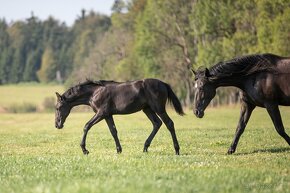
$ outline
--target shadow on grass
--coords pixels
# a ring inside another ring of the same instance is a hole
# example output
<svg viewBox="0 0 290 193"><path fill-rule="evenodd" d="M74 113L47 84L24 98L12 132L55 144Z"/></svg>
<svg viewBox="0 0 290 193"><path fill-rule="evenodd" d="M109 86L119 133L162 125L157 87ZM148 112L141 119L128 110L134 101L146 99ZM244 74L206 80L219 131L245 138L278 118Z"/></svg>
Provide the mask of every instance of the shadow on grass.
<svg viewBox="0 0 290 193"><path fill-rule="evenodd" d="M257 149L251 152L243 153L237 153L234 155L246 155L260 153L279 153L290 152L290 147L283 147L281 148L275 148L261 149Z"/></svg>

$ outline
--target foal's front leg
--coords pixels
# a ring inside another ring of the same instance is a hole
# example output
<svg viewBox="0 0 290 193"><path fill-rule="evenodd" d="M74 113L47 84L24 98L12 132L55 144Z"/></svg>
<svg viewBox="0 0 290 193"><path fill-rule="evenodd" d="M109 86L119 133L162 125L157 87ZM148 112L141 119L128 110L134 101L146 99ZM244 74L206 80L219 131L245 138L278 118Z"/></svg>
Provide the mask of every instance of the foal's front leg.
<svg viewBox="0 0 290 193"><path fill-rule="evenodd" d="M86 149L86 140L87 134L90 129L93 125L97 123L103 119L103 117L98 114L95 114L86 124L84 128L84 131L81 143L80 145L84 154L86 155L90 152Z"/></svg>

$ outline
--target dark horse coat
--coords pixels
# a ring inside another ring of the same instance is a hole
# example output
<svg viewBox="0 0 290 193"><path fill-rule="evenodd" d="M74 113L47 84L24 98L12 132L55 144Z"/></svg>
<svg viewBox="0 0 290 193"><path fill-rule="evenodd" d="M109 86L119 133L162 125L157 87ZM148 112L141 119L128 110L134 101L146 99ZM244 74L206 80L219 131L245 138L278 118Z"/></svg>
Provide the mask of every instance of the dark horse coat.
<svg viewBox="0 0 290 193"><path fill-rule="evenodd" d="M84 155L89 153L85 146L86 146L86 137L89 130L93 125L104 119L105 119L111 132L116 144L117 153L121 153L122 149L117 135L117 131L115 125L112 114L130 114L142 110L153 124L153 130L144 145L144 151L146 152L163 121L172 135L172 137L176 154L179 154L179 146L175 131L174 124L167 114L165 109L167 100L169 100L173 105L178 114L183 115L183 110L180 102L168 84L156 79L146 79L142 80L126 82L103 81L88 81L70 88L63 95L57 94L56 115L55 124L57 128L62 128L65 120L74 106L81 105L88 105L94 110L95 114L84 127L84 132L81 145Z"/></svg>
<svg viewBox="0 0 290 193"><path fill-rule="evenodd" d="M236 130L236 134L228 152L230 154L235 152L239 139L243 132L254 108L257 106L265 108L270 116L279 135L284 138L290 146L290 138L285 132L278 105L290 106L290 58L283 57L272 54L261 54L259 55L250 55L237 58L227 61L218 63L209 69L194 71L195 77L195 86L196 90L195 95L194 112L197 117L202 118L204 114L204 110L216 94L216 88L226 86L234 86L240 88L242 92L241 104L242 104L239 123Z"/></svg>

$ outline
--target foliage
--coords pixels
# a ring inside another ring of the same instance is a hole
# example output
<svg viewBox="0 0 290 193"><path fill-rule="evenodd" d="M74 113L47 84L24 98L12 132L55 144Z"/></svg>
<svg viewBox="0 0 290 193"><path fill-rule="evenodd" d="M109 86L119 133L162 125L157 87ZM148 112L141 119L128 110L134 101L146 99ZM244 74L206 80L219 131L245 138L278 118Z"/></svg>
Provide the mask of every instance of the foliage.
<svg viewBox="0 0 290 193"><path fill-rule="evenodd" d="M26 103L20 104L13 104L7 107L6 110L9 113L29 113L36 112L37 108L34 104L25 102Z"/></svg>
<svg viewBox="0 0 290 193"><path fill-rule="evenodd" d="M150 122L143 113L125 116L115 116L115 121L123 149L122 155L116 153L114 141L104 120L90 130L87 140L87 146L90 151L88 156L83 155L79 146L83 127L86 121L90 119L93 113L73 113L68 117L63 130L54 129L54 114L50 113L32 114L1 114L0 119L0 158L0 192L89 192L220 192L289 192L290 181L289 152L289 146L276 132L269 117L264 109L256 109L241 140L236 155L225 155L233 137L239 114L239 108L221 108L217 109L207 109L204 119L196 119L192 113L188 111L186 116L181 117L169 110L170 115L174 121L181 148L181 156L175 156L170 134L163 124L150 147L148 153L142 153L144 142L150 133L152 126ZM289 108L282 108L281 112L283 116L285 126L289 129ZM286 133L290 132L287 128Z"/></svg>
<svg viewBox="0 0 290 193"><path fill-rule="evenodd" d="M55 78L51 76L55 75L52 73L55 72L55 68L56 66L55 62L55 58L53 54L53 49L50 47L49 47L45 48L45 49L41 59L42 63L41 67L37 73L38 79L42 82L46 83Z"/></svg>
<svg viewBox="0 0 290 193"><path fill-rule="evenodd" d="M46 111L52 112L55 111L56 98L54 97L46 97L45 99L44 97L43 105L43 109Z"/></svg>
<svg viewBox="0 0 290 193"><path fill-rule="evenodd" d="M19 21L9 24L4 20L0 20L0 84L35 81L46 82L64 82L69 86L89 78L96 79L112 79L121 81L153 77L159 78L171 84L185 105L190 105L194 94L191 68L208 67L218 62L242 55L269 52L284 56L290 55L290 29L289 25L290 19L290 5L289 0L272 1L268 0L257 0L253 1L239 0L222 0L218 1L204 0L200 1L192 0L134 0L128 1L116 0L112 6L113 13L110 17L83 10L72 26L68 26L51 17L43 22L33 15L25 21Z"/></svg>

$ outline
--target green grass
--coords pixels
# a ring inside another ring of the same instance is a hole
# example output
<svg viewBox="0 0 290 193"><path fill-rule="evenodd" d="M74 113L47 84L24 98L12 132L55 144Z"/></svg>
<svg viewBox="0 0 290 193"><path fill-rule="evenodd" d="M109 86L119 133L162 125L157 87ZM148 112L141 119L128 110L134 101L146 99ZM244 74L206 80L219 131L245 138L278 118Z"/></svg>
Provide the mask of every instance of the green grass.
<svg viewBox="0 0 290 193"><path fill-rule="evenodd" d="M24 192L86 192L135 192L175 192L290 192L290 149L287 144L275 131L269 117L263 109L256 109L253 114L246 130L240 141L237 151L234 155L225 155L232 140L239 115L239 108L229 108L207 109L204 119L197 119L189 110L184 118L177 115L172 111L168 112L174 121L181 149L181 156L175 156L170 134L163 125L150 146L148 153L142 153L143 145L152 128L151 124L142 113L123 116L115 116L115 120L123 150L122 154L116 154L114 141L104 121L96 125L90 130L87 140L87 147L90 153L87 157L83 155L79 146L82 134L82 128L93 114L72 112L66 121L64 129L58 130L54 128L54 113L24 114L0 114L0 193ZM283 120L289 134L290 118L289 120L290 108L282 108Z"/></svg>

